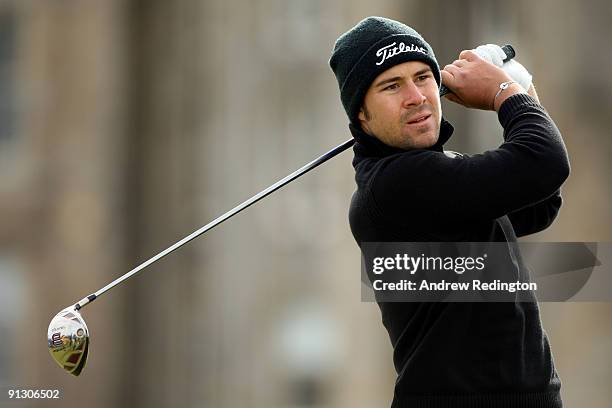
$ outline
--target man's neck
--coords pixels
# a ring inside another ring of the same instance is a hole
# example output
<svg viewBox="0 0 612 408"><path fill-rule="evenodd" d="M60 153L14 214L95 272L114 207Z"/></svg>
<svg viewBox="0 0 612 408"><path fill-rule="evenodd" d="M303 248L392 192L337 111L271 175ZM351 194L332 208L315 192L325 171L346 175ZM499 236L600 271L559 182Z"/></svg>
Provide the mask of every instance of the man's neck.
<svg viewBox="0 0 612 408"><path fill-rule="evenodd" d="M387 145L376 137L368 134L362 130L359 125L350 124L349 127L351 132L357 143L361 144L366 149L370 155L378 156L382 157L407 151L403 149ZM443 151L443 146L451 136L454 130L452 125L444 119L442 119L438 141L432 146L425 150Z"/></svg>

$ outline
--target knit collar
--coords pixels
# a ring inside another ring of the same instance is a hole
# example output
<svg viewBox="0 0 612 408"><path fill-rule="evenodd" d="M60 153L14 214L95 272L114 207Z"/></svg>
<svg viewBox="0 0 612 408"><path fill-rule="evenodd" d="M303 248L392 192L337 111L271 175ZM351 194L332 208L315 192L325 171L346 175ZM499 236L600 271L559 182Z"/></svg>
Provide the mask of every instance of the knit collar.
<svg viewBox="0 0 612 408"><path fill-rule="evenodd" d="M349 127L352 134L356 141L354 148L355 156L365 156L384 157L398 153L402 153L407 150L389 146L382 142L378 139L365 133L360 127L350 124ZM443 152L443 146L450 138L454 130L453 126L442 117L440 129L440 134L437 142L432 146L424 150Z"/></svg>

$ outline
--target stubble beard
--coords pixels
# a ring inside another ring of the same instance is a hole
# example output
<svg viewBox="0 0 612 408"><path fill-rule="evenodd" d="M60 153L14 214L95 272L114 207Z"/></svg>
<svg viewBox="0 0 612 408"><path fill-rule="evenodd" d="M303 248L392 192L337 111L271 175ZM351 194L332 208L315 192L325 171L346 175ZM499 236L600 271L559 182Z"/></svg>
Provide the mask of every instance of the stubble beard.
<svg viewBox="0 0 612 408"><path fill-rule="evenodd" d="M435 145L439 137L440 125L439 121L434 125L434 129L416 129L416 133L414 132L406 133L405 127L411 118L421 113L426 112L435 118L435 111L431 104L425 104L407 111L400 115L397 129L379 129L379 132L372 128L370 132L365 132L378 139L387 145L405 150L410 150L420 148L427 148ZM427 137L433 140L425 146L420 146L417 142L420 136L429 132L433 132L433 136ZM362 107L366 121L372 122L374 118L372 114L365 105ZM397 135L394 138L393 134Z"/></svg>
<svg viewBox="0 0 612 408"><path fill-rule="evenodd" d="M399 121L400 131L399 130L400 138L398 142L400 148L407 150L421 148L427 148L435 145L439 137L440 125L439 121L434 122L433 128L415 129L409 132L404 126L409 126L408 121L412 118L422 113L426 113L436 120L435 112L432 106L424 105L408 111L402 114ZM425 145L421 145L419 142L422 138L422 136L428 134L428 133L432 135L425 136L428 141Z"/></svg>

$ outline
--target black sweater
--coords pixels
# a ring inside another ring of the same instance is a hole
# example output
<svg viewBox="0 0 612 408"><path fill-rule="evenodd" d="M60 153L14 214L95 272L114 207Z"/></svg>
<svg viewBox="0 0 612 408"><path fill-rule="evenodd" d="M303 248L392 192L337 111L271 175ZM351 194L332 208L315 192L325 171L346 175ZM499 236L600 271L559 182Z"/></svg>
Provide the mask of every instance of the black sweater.
<svg viewBox="0 0 612 408"><path fill-rule="evenodd" d="M349 215L352 232L359 246L363 242L472 242L515 241L516 237L541 231L552 223L561 204L559 189L569 174L568 156L559 131L544 109L531 96L520 94L507 98L497 115L504 130L504 142L496 149L472 156L444 154L442 147L452 133L452 126L443 120L438 142L431 148L406 151L391 147L351 126L355 140L353 164L356 172L357 189L353 196ZM555 370L547 337L541 326L538 305L534 302L476 303L409 303L379 302L383 323L388 331L394 350L394 364L398 374L392 407L424 407L561 407L560 382Z"/></svg>

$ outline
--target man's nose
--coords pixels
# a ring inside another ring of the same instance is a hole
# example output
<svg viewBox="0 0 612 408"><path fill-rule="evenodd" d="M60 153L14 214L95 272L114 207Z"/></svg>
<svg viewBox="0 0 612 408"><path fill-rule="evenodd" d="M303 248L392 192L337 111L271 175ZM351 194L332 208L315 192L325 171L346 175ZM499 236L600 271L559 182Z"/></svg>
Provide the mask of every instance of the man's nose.
<svg viewBox="0 0 612 408"><path fill-rule="evenodd" d="M413 106L422 104L426 99L426 98L421 91L419 87L418 88L414 82L409 82L404 86L403 93L403 106Z"/></svg>

